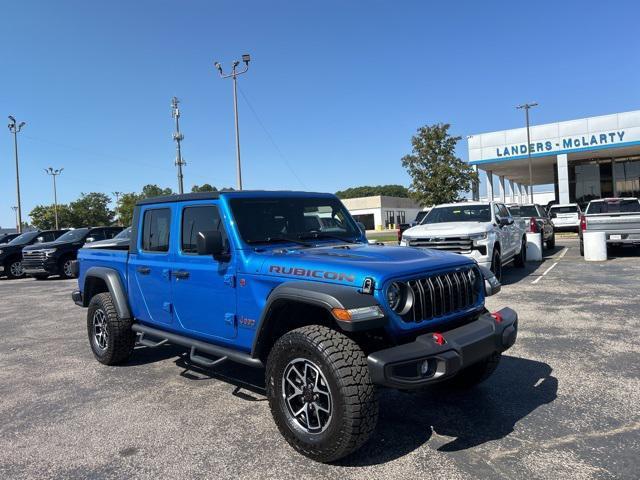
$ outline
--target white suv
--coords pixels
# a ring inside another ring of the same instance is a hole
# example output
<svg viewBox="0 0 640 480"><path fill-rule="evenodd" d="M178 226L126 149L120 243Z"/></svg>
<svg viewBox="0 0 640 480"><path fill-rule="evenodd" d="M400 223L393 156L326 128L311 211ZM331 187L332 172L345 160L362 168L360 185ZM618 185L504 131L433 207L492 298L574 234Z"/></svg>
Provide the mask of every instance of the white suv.
<svg viewBox="0 0 640 480"><path fill-rule="evenodd" d="M466 202L435 206L419 225L406 230L402 236L401 245L405 246L437 249L461 254L473 259L482 267L490 269L500 281L503 265L513 260L517 267L524 267L526 259L526 230L524 222L513 218L504 204L499 202Z"/></svg>
<svg viewBox="0 0 640 480"><path fill-rule="evenodd" d="M568 204L558 204L550 206L548 213L555 230L557 231L566 230L578 231L580 224L581 210L578 204L574 203Z"/></svg>

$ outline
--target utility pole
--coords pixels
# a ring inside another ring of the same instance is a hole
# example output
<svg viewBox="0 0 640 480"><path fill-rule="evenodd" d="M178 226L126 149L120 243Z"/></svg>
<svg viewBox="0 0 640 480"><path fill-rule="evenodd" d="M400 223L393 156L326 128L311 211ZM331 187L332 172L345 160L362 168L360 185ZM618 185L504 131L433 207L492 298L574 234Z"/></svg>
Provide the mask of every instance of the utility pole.
<svg viewBox="0 0 640 480"><path fill-rule="evenodd" d="M119 211L119 198L122 194L122 192L116 191L117 192L112 192L112 196L113 194L116 198L116 209L115 209L117 217L117 223L120 227L121 223L121 221Z"/></svg>
<svg viewBox="0 0 640 480"><path fill-rule="evenodd" d="M187 163L183 161L181 153L181 142L184 137L179 128L179 123L180 113L178 105L179 103L179 99L175 95L172 99L172 116L175 120L175 127L176 131L173 135L173 138L176 143L176 148L177 154L175 163L178 168L178 181L179 193L182 194L184 193L183 179L183 173L182 168Z"/></svg>
<svg viewBox="0 0 640 480"><path fill-rule="evenodd" d="M16 171L16 180L17 202L17 223L18 233L22 233L22 222L21 199L20 191L19 172L18 147L17 135L25 125L27 123L23 122L17 123L16 119L12 116L8 116L9 120L10 121L8 125L9 131L13 134L14 138L15 167Z"/></svg>
<svg viewBox="0 0 640 480"><path fill-rule="evenodd" d="M237 94L237 78L238 76L247 72L250 59L250 55L246 54L242 55L242 60L245 65L244 69L240 71L236 70L240 62L236 59L232 65L231 73L227 74L223 73L222 65L218 62L214 63L215 68L219 71L221 78L225 79L228 78L232 78L233 90L234 111L235 125L236 151L237 177L237 189L242 191L242 180L241 167L240 150L239 127L238 115Z"/></svg>
<svg viewBox="0 0 640 480"><path fill-rule="evenodd" d="M539 105L535 101L533 103L527 103L517 106L516 105L516 109L523 109L525 110L527 141L528 166L529 170L529 184L530 188L529 193L529 199L530 203L533 203L533 191L532 168L530 133L529 109Z"/></svg>
<svg viewBox="0 0 640 480"><path fill-rule="evenodd" d="M18 214L17 216L18 207L16 206L12 206L11 208L14 212L16 224L16 231L19 232L18 225L19 225L18 220Z"/></svg>
<svg viewBox="0 0 640 480"><path fill-rule="evenodd" d="M57 203L57 196L56 177L61 174L64 169L62 168L58 169L54 169L50 167L44 170L46 174L52 176L53 180L54 200L55 229L58 230L59 228L58 216Z"/></svg>

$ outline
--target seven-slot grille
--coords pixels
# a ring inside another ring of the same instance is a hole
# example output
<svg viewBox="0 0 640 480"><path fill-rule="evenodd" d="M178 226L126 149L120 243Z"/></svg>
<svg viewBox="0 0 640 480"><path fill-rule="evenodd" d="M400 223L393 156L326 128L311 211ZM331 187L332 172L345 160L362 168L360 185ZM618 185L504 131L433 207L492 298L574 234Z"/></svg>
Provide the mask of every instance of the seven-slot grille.
<svg viewBox="0 0 640 480"><path fill-rule="evenodd" d="M476 268L472 267L429 277L409 280L406 284L413 296L413 305L401 318L406 322L418 322L468 309L476 304L478 300L479 290L481 286L481 274Z"/></svg>
<svg viewBox="0 0 640 480"><path fill-rule="evenodd" d="M473 249L473 242L469 237L459 236L457 237L432 237L416 238L409 240L409 246L414 247L430 248L435 249L448 251L456 253L469 252Z"/></svg>

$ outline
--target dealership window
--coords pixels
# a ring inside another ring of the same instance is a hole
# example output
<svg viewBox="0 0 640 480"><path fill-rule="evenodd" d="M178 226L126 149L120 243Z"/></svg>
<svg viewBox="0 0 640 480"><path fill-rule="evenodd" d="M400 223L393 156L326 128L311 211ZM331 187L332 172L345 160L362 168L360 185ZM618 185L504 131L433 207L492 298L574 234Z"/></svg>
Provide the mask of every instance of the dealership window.
<svg viewBox="0 0 640 480"><path fill-rule="evenodd" d="M396 217L396 224L402 224L406 223L406 216L405 211L398 211Z"/></svg>
<svg viewBox="0 0 640 480"><path fill-rule="evenodd" d="M615 195L619 197L636 197L640 196L640 156L627 159L619 159L614 162Z"/></svg>
<svg viewBox="0 0 640 480"><path fill-rule="evenodd" d="M392 210L387 210L385 213L385 228L389 228L395 223L394 218L396 213Z"/></svg>
<svg viewBox="0 0 640 480"><path fill-rule="evenodd" d="M569 164L569 186L570 200L584 207L592 200L595 199L614 196L613 183L612 159L605 160L594 160L583 162Z"/></svg>

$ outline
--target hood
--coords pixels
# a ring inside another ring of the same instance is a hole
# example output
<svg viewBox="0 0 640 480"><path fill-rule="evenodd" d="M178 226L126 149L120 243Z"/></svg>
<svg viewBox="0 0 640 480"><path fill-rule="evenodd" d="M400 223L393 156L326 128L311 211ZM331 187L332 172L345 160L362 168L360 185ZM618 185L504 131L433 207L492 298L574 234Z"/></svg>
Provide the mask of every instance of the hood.
<svg viewBox="0 0 640 480"><path fill-rule="evenodd" d="M84 241L72 242L67 241L63 241L53 240L55 241L47 242L37 243L24 248L26 250L38 250L56 248L62 246L66 246L73 245L82 246L84 243Z"/></svg>
<svg viewBox="0 0 640 480"><path fill-rule="evenodd" d="M406 230L404 233L405 236L413 238L417 237L437 234L438 235L452 236L467 235L486 232L491 230L490 224L486 222L452 222L448 223L439 223L419 225Z"/></svg>
<svg viewBox="0 0 640 480"><path fill-rule="evenodd" d="M4 256L11 253L17 253L22 251L25 246L26 245L18 245L0 244L0 250L2 250L1 256L5 257Z"/></svg>
<svg viewBox="0 0 640 480"><path fill-rule="evenodd" d="M275 276L307 281L315 281L344 284L359 287L363 284L365 278L370 277L374 279L376 288L379 288L391 279L445 270L475 263L462 255L440 251L401 247L359 244L349 245L336 245L302 248L275 249L262 252L252 252L249 260L247 273L257 272L261 275Z"/></svg>

